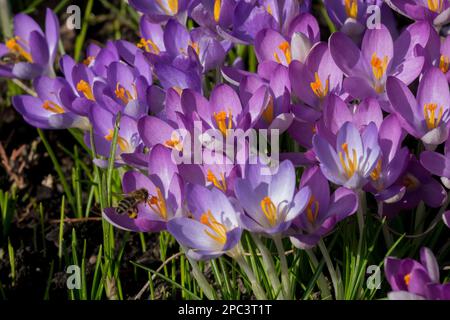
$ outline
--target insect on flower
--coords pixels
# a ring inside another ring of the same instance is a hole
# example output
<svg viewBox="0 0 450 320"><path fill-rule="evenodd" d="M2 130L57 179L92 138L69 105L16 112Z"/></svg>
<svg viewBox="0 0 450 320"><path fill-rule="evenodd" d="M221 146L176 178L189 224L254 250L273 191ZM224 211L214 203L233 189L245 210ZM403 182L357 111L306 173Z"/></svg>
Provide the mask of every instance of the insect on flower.
<svg viewBox="0 0 450 320"><path fill-rule="evenodd" d="M144 188L140 188L125 195L123 199L121 199L115 209L118 214L123 214L127 213L130 218L136 218L138 213L138 205L142 203L147 203L149 198L149 192Z"/></svg>

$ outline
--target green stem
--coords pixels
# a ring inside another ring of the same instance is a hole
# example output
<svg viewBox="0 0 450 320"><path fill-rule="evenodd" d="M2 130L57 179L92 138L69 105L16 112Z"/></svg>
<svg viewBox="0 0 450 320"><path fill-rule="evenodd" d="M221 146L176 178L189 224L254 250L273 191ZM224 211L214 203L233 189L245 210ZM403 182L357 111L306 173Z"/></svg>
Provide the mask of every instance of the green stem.
<svg viewBox="0 0 450 320"><path fill-rule="evenodd" d="M327 249L323 241L324 240L320 240L319 245L319 247L323 256L332 280L336 300L340 300L341 298L341 293L340 282L335 269L334 266Z"/></svg>
<svg viewBox="0 0 450 320"><path fill-rule="evenodd" d="M197 282L199 286L203 291L207 298L211 300L215 300L216 298L216 294L214 290L205 277L203 273L200 269L197 262L191 258L186 254L185 255L190 264L192 269L192 273ZM187 249L185 247L181 247L184 252L187 253Z"/></svg>
<svg viewBox="0 0 450 320"><path fill-rule="evenodd" d="M291 299L291 288L290 284L289 271L286 258L285 251L283 246L282 239L280 235L278 235L273 237L278 254L280 259L281 271L281 277L283 285L285 298L287 299Z"/></svg>
<svg viewBox="0 0 450 320"><path fill-rule="evenodd" d="M274 262L268 249L263 243L258 235L252 234L251 235L261 254L266 271L272 286L274 290L278 295L278 300L283 300L285 299L281 285L276 272Z"/></svg>
<svg viewBox="0 0 450 320"><path fill-rule="evenodd" d="M365 224L364 220L366 208L366 198L365 193L362 189L358 191L359 199L359 203L357 213L358 226L360 235L360 246L361 246L364 233L364 224Z"/></svg>
<svg viewBox="0 0 450 320"><path fill-rule="evenodd" d="M242 254L242 250L240 248L236 247L231 251L230 250L229 255L236 261L247 276L249 281L251 284L253 292L258 300L267 300L267 297L259 282L255 276L251 268L247 262Z"/></svg>
<svg viewBox="0 0 450 320"><path fill-rule="evenodd" d="M328 286L327 280L326 279L322 272L317 280L317 284L321 292L322 299L325 300L331 299L332 296ZM314 271L318 268L319 264L319 263L314 253L310 248L309 250L305 250L309 258L314 269Z"/></svg>
<svg viewBox="0 0 450 320"><path fill-rule="evenodd" d="M387 226L387 222L385 220L383 221L382 230L383 234L387 248L389 248L391 247L393 243L393 239L392 236L389 231ZM383 202L381 201L377 201L378 213L379 218L382 218L383 216Z"/></svg>
<svg viewBox="0 0 450 320"><path fill-rule="evenodd" d="M40 137L43 143L54 166L58 176L60 180L70 205L73 212L76 212L76 209L74 199L71 191L68 184L61 167L52 148L51 147L42 130L38 128L37 130Z"/></svg>

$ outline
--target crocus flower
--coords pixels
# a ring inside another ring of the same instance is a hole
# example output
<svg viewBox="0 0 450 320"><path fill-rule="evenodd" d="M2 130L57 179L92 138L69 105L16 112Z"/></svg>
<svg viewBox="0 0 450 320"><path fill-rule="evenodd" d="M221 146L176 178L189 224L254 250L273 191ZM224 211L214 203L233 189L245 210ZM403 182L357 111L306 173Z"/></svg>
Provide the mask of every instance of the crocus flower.
<svg viewBox="0 0 450 320"><path fill-rule="evenodd" d="M4 45L0 43L0 58L11 60L5 64L0 64L0 77L14 77L26 79L32 79L38 76L43 75L54 76L53 65L56 56L59 38L59 22L57 16L49 9L47 8L45 22L45 34L39 25L29 16L21 13L14 16L14 37L6 41Z"/></svg>
<svg viewBox="0 0 450 320"><path fill-rule="evenodd" d="M446 77L439 69L433 67L426 71L420 82L416 99L403 81L393 77L388 78L387 85L387 93L392 105L394 111L401 120L406 131L413 136L421 140L428 149L433 149L438 145L444 142L448 136L448 131L447 124L449 120L450 94Z"/></svg>
<svg viewBox="0 0 450 320"><path fill-rule="evenodd" d="M406 187L406 192L402 198L394 203L384 203L383 208L383 215L390 217L394 216L404 210L409 210L417 207L422 200L428 207L437 208L441 206L447 198L447 194L443 186L433 178L429 171L427 171L413 155L410 155L409 163L404 172L395 184Z"/></svg>
<svg viewBox="0 0 450 320"><path fill-rule="evenodd" d="M95 145L95 149L98 155L108 158L110 154L114 133L114 129L117 116L100 105L96 105L89 113L89 118L92 124L93 130L93 141ZM131 154L135 152L137 147L141 144L141 138L139 137L136 120L126 115L122 115L120 120L117 138L117 143L115 159L116 164L123 164L123 161L121 157L122 154ZM107 160L95 159L94 162L101 167L107 166L108 162ZM85 139L87 144L90 145L89 135L87 134Z"/></svg>
<svg viewBox="0 0 450 320"><path fill-rule="evenodd" d="M290 161L282 161L276 169L276 172L270 175L262 171L270 169L265 166L257 164L248 164L246 170L245 178L236 180L235 189L236 196L246 213L241 213L240 217L242 224L247 230L268 235L275 235L285 232L289 227L294 219L306 208L309 199L311 195L311 191L309 187L302 187L296 193L295 178L295 171L294 167Z"/></svg>
<svg viewBox="0 0 450 320"><path fill-rule="evenodd" d="M237 213L227 197L219 190L215 188L211 189L198 185L189 185L187 192L187 203L189 211L189 217L178 217L171 220L167 225L168 230L182 246L187 247L187 255L196 260L203 260L212 259L226 253L235 247L238 243L242 233L242 229L239 224Z"/></svg>
<svg viewBox="0 0 450 320"><path fill-rule="evenodd" d="M133 7L138 11L143 13L147 16L149 20L155 23L160 23L168 20L173 17L175 17L183 22L186 18L186 15L188 7L191 1L189 0L130 0L129 3Z"/></svg>
<svg viewBox="0 0 450 320"><path fill-rule="evenodd" d="M136 190L143 188L148 191L149 197L147 202L138 204L137 211L130 216L126 214L122 215L118 214L114 208L106 208L103 215L108 222L121 229L138 232L156 232L166 229L167 222L176 216L182 214L183 188L183 184L178 172L176 165L171 161L171 151L159 144L153 148L150 154L148 165L149 177L137 171L129 171L124 174L122 181L123 193L128 194Z"/></svg>
<svg viewBox="0 0 450 320"><path fill-rule="evenodd" d="M380 148L378 142L378 131L375 123L371 122L364 130L361 135L354 123L346 122L338 132L336 142L336 148L332 147L328 141L318 133L313 138L313 142L314 150L320 162L320 168L327 179L336 184L352 189L358 189L362 187L366 184L368 178L375 168L377 164L380 153Z"/></svg>
<svg viewBox="0 0 450 320"><path fill-rule="evenodd" d="M425 20L438 26L444 25L450 21L450 3L445 0L388 0L387 3L394 9L404 15L412 19L417 20Z"/></svg>
<svg viewBox="0 0 450 320"><path fill-rule="evenodd" d="M335 63L331 55L327 44L322 42L315 45L309 53L305 63L301 63L297 61L293 61L289 67L289 74L293 92L297 97L308 105L319 110L323 108L323 103L327 96L332 93L340 95L342 87L343 73Z"/></svg>
<svg viewBox="0 0 450 320"><path fill-rule="evenodd" d="M268 129L269 133L274 129L278 129L280 134L290 127L293 117L290 111L290 83L288 73L288 69L278 64L264 63L259 65L258 70L258 74L245 75L239 82L239 93L243 101L244 105L248 105L250 101L261 87L267 88L268 97L266 105L262 107L259 113L255 111L256 117L259 118L253 126L258 129Z"/></svg>
<svg viewBox="0 0 450 320"><path fill-rule="evenodd" d="M423 247L420 252L420 262L409 258L405 259L400 259L388 257L385 262L385 272L387 279L393 290L388 295L389 299L394 300L450 300L450 284L440 284L439 273L439 267L435 257L429 248Z"/></svg>
<svg viewBox="0 0 450 320"><path fill-rule="evenodd" d="M329 16L337 28L337 29L346 34L357 42L361 41L361 35L365 32L368 21L367 20L372 12L368 12L369 6L377 6L380 10L381 22L384 24L395 25L395 20L389 7L379 0L325 0L324 2Z"/></svg>
<svg viewBox="0 0 450 320"><path fill-rule="evenodd" d="M307 187L311 188L311 194L305 209L294 221L289 232L294 233L290 238L294 246L304 249L310 248L316 245L319 240L333 229L336 224L347 217L356 212L358 205L358 197L354 191L341 187L331 194L329 189L328 182L321 172L318 166L313 166L305 171L302 175L300 183L300 188Z"/></svg>
<svg viewBox="0 0 450 320"><path fill-rule="evenodd" d="M310 14L305 13L296 17L292 22L286 36L276 30L270 29L261 30L256 36L255 41L255 52L259 62L272 61L288 66L292 60L296 60L304 62L313 45L320 40L320 30L316 19Z"/></svg>
<svg viewBox="0 0 450 320"><path fill-rule="evenodd" d="M381 151L380 157L375 168L370 175L370 183L368 190L372 192L377 200L389 203L395 202L401 199L406 191L406 186L397 184L398 179L404 172L408 164L409 156L409 151L407 147L401 147L401 145L404 135L400 122L395 115L390 115L383 120L379 128L379 143Z"/></svg>
<svg viewBox="0 0 450 320"><path fill-rule="evenodd" d="M91 69L94 73L97 76L105 78L107 77L107 68L111 63L119 61L120 59L118 52L116 47L112 41L108 41L105 47L101 47L98 45L93 43L89 45L86 51L86 55L83 63Z"/></svg>
<svg viewBox="0 0 450 320"><path fill-rule="evenodd" d="M61 129L75 127L85 130L89 130L89 123L88 118L80 115L74 112L70 109L72 102L75 97L71 94L71 88L64 78L51 78L44 76L34 78L33 84L37 94L37 97L29 95L22 95L14 96L12 100L13 104L17 111L22 114L25 120L32 125L39 128L50 129Z"/></svg>
<svg viewBox="0 0 450 320"><path fill-rule="evenodd" d="M365 32L361 46L361 50L354 44L352 40L342 33L338 32L333 34L330 38L329 42L331 55L335 62L348 78L344 80L343 88L354 98L363 99L367 97L374 97L379 98L385 102L382 107L390 111L389 105L385 96L385 87L388 76L394 76L406 83L408 85L417 78L422 69L424 61L424 57L411 55L411 48L414 48L418 37L413 37L409 30L405 30L406 36L400 36L398 40L394 43L388 30L383 24L380 29L369 29ZM405 39L410 39L408 44ZM425 28L423 32L429 32Z"/></svg>

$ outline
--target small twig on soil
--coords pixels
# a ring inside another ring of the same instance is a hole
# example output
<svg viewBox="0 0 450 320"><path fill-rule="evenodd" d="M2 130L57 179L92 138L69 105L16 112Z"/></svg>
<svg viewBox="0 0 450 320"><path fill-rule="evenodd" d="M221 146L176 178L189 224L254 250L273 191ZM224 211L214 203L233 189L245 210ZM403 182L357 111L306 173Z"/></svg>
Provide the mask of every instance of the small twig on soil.
<svg viewBox="0 0 450 320"><path fill-rule="evenodd" d="M102 219L102 217L86 217L84 218L66 218L64 219L64 223L77 223L91 221L101 221ZM49 221L52 224L56 224L60 223L60 219L53 219Z"/></svg>
<svg viewBox="0 0 450 320"><path fill-rule="evenodd" d="M166 259L158 268L155 274L152 275L152 281L156 278L157 274L156 273L159 273L170 261L175 259L182 255L183 253L184 252L179 252ZM150 285L150 281L147 281L145 285L143 287L133 299L136 300L140 299L149 286Z"/></svg>

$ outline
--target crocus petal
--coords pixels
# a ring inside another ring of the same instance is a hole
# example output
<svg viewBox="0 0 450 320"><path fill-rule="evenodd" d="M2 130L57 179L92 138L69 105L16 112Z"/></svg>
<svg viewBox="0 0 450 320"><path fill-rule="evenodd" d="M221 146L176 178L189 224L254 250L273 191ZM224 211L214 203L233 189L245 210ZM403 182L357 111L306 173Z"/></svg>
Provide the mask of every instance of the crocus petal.
<svg viewBox="0 0 450 320"><path fill-rule="evenodd" d="M293 197L295 189L295 169L290 161L283 161L279 166L278 170L272 178L271 182L269 185L269 196L276 206L284 201L290 201Z"/></svg>
<svg viewBox="0 0 450 320"><path fill-rule="evenodd" d="M433 174L441 177L445 177L450 178L450 159L443 155L436 152L428 151L423 151L420 156L420 161L423 166L429 171Z"/></svg>

